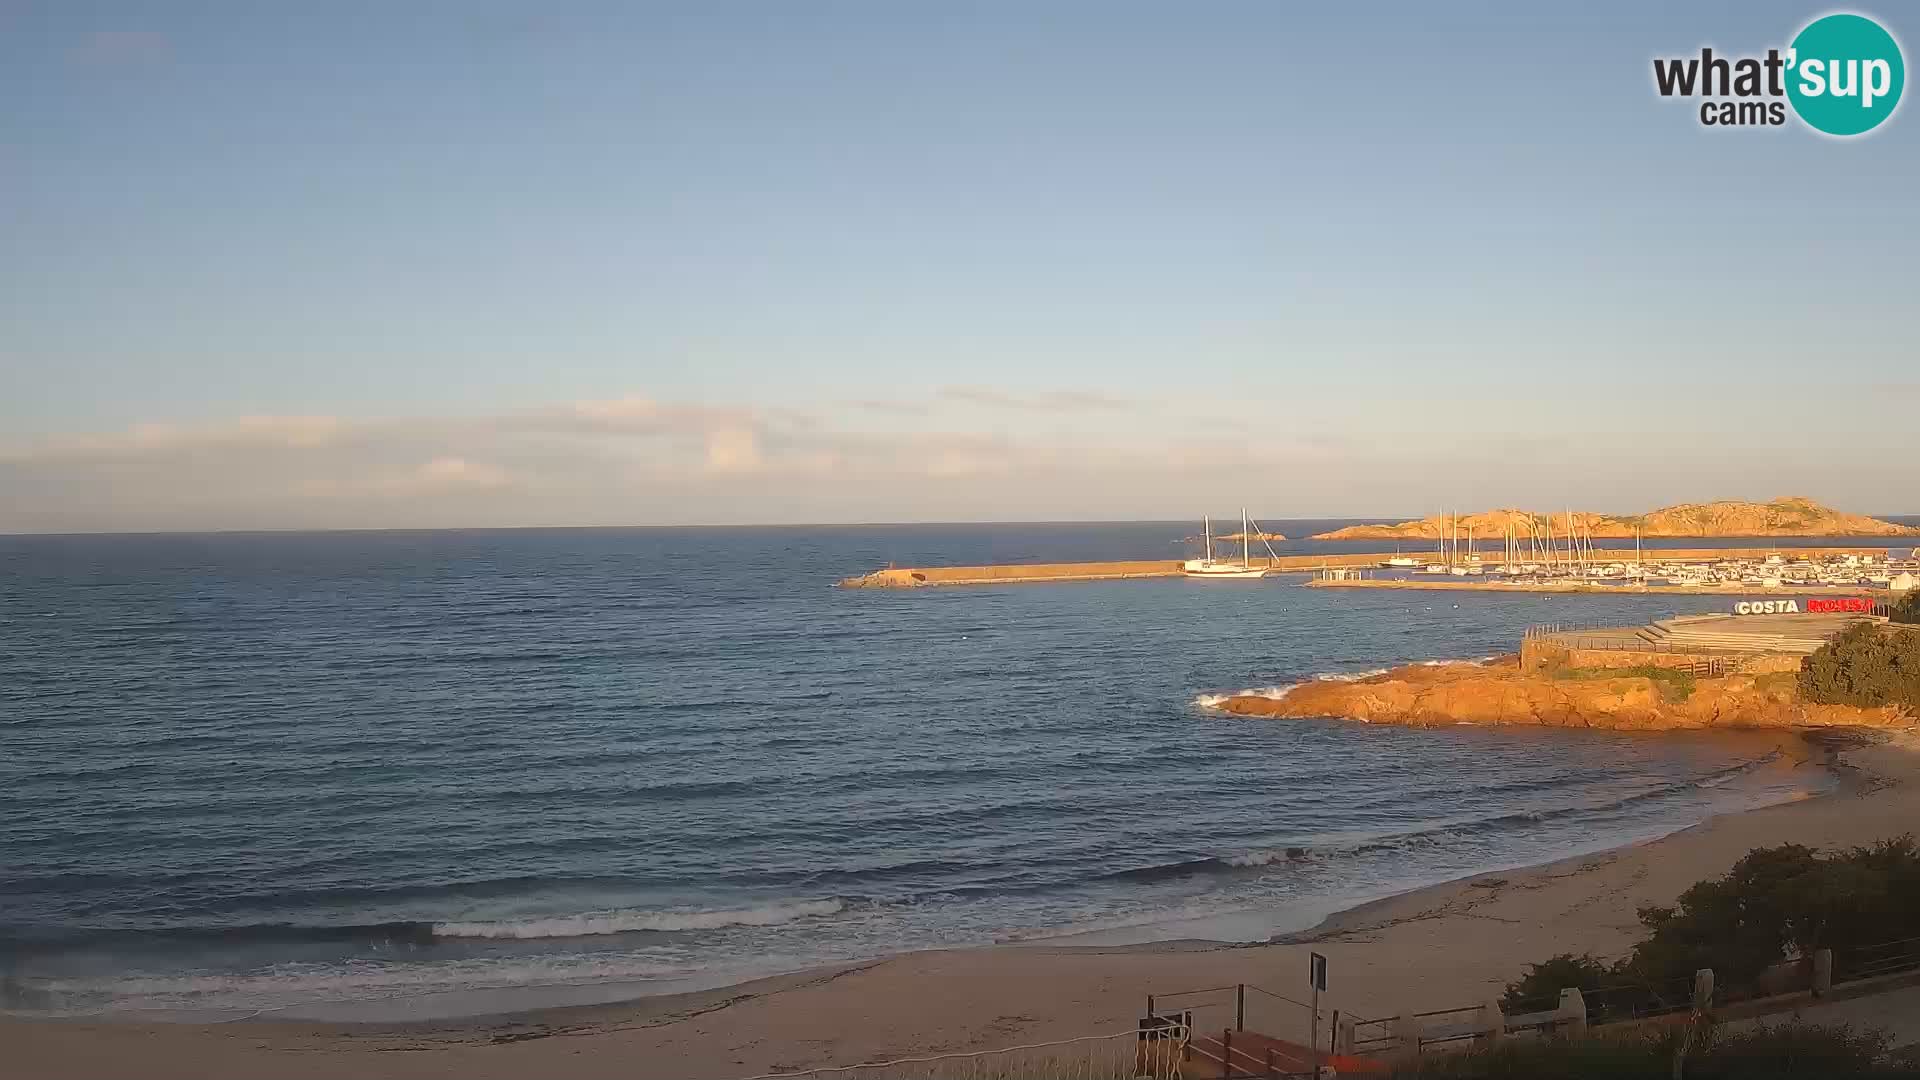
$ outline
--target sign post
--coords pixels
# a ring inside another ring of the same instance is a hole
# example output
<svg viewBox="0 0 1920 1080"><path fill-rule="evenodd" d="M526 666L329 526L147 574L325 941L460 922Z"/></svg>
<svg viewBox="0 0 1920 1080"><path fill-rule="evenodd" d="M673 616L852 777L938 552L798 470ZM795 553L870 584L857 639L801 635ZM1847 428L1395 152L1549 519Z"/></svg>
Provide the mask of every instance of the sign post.
<svg viewBox="0 0 1920 1080"><path fill-rule="evenodd" d="M1318 1044L1319 994L1326 989L1327 973L1327 958L1316 952L1310 952L1311 1015L1310 1028L1311 1059L1315 1080L1320 1076L1320 1068L1321 1058Z"/></svg>

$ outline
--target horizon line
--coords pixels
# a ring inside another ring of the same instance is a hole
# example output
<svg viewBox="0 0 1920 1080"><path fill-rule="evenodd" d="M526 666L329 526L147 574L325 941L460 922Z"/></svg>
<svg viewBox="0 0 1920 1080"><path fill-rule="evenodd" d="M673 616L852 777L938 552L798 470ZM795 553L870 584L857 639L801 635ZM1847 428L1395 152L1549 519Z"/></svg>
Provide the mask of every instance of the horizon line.
<svg viewBox="0 0 1920 1080"><path fill-rule="evenodd" d="M541 531L833 529L1008 525L1061 525L1065 526L1169 524L1190 520L1186 518L1109 518L1055 519L982 518L969 519L894 521L626 524L482 525L340 527L256 527L197 529L0 531L0 539L30 538L290 535L346 533L526 532ZM1349 516L1254 517L1267 522L1344 522L1364 524L1404 524L1424 521L1433 516L1395 517L1385 515ZM1779 536L1728 534L1723 536L1659 537L1655 539L1812 539L1893 540L1897 537L1811 534L1803 536ZM1920 513L1862 515L1898 524L1906 524L1896 519L1911 518L1920 525Z"/></svg>

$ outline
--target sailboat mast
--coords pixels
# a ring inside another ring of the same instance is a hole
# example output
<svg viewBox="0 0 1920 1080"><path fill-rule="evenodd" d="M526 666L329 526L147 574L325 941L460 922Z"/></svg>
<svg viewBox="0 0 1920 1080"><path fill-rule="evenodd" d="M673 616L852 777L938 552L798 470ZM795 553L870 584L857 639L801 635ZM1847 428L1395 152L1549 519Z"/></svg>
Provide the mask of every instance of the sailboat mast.
<svg viewBox="0 0 1920 1080"><path fill-rule="evenodd" d="M1213 561L1213 551L1211 539L1210 520L1210 514L1203 519L1203 531L1205 538L1205 560L1210 563Z"/></svg>
<svg viewBox="0 0 1920 1080"><path fill-rule="evenodd" d="M1243 525L1241 530L1243 542L1243 566L1250 567L1250 531L1248 515L1245 507L1243 505Z"/></svg>

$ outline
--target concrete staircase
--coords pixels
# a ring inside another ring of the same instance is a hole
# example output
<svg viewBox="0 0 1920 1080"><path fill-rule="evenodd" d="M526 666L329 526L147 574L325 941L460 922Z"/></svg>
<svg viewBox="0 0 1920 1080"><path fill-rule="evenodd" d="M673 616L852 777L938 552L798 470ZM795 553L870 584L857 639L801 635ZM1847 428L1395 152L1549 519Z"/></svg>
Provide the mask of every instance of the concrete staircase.
<svg viewBox="0 0 1920 1080"><path fill-rule="evenodd" d="M1815 652L1831 637L1860 619L1848 616L1800 618L1785 622L1764 618L1745 618L1738 616L1707 615L1677 617L1656 621L1636 631L1635 635L1652 646L1664 650L1690 652L1767 653L1807 655Z"/></svg>

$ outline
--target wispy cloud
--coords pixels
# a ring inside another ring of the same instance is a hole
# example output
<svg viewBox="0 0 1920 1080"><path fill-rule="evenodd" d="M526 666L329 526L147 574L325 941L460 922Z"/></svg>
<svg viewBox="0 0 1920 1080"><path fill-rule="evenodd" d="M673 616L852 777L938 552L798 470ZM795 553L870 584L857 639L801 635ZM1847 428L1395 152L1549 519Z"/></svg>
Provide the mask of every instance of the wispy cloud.
<svg viewBox="0 0 1920 1080"><path fill-rule="evenodd" d="M144 424L113 432L0 444L0 531L110 519L134 527L158 514L171 522L194 508L218 507L223 520L308 522L313 512L302 500L354 506L356 514L379 521L414 519L436 505L474 509L473 496L487 492L499 501L600 497L646 517L667 517L647 500L727 494L750 503L776 497L839 497L846 491L917 493L931 485L1095 462L1102 468L1118 468L1133 455L1121 447L1058 446L918 425L911 431L871 430L798 411L671 402L637 395L491 414L354 420L324 415L254 416L197 424Z"/></svg>
<svg viewBox="0 0 1920 1080"><path fill-rule="evenodd" d="M491 464L445 455L411 466L382 466L351 476L321 478L307 484L302 490L318 497L375 496L413 498L505 489L514 485L516 477L508 470Z"/></svg>
<svg viewBox="0 0 1920 1080"><path fill-rule="evenodd" d="M134 461L207 450L247 450L321 447L339 439L351 426L332 416L248 416L232 420L196 425L154 423L140 424L118 433L60 437L9 447L0 446L0 462L24 463L57 461L88 462Z"/></svg>
<svg viewBox="0 0 1920 1080"><path fill-rule="evenodd" d="M950 386L938 391L937 396L945 401L999 409L1045 412L1111 411L1132 408L1136 404L1128 400L1092 391L1068 390L1023 394L976 386Z"/></svg>
<svg viewBox="0 0 1920 1080"><path fill-rule="evenodd" d="M1094 391L1064 390L1024 392L981 386L957 385L944 387L920 397L862 397L842 402L840 406L851 411L905 418L925 417L945 412L1006 412L1039 415L1106 413L1140 408L1139 402Z"/></svg>
<svg viewBox="0 0 1920 1080"><path fill-rule="evenodd" d="M919 400L863 398L849 401L845 404L852 409L863 412L903 416L924 416L933 411L932 406L928 401Z"/></svg>
<svg viewBox="0 0 1920 1080"><path fill-rule="evenodd" d="M1821 483L1795 472L1797 450L1777 442L1729 443L1718 455L1695 455L1685 476L1664 468L1664 446L1612 445L1606 457L1620 492L1594 483L1569 487L1570 463L1601 435L1573 432L1538 446L1522 437L1455 428L1444 410L1421 429L1416 411L1393 418L1339 411L1346 399L1288 398L1284 408L1159 401L1130 408L1122 398L1074 393L958 390L928 393L924 413L860 412L843 401L816 411L668 400L632 395L470 415L357 418L306 414L245 416L206 423L144 423L120 431L0 442L0 531L678 523L706 522L1185 516L1248 505L1263 517L1423 511L1438 497L1457 505L1576 504L1624 509L1737 492L1756 470L1840 505L1887 513L1885 491L1903 491L1908 454L1867 454L1843 475L1823 473ZM1219 417L1256 417L1240 429L1222 428Z"/></svg>

